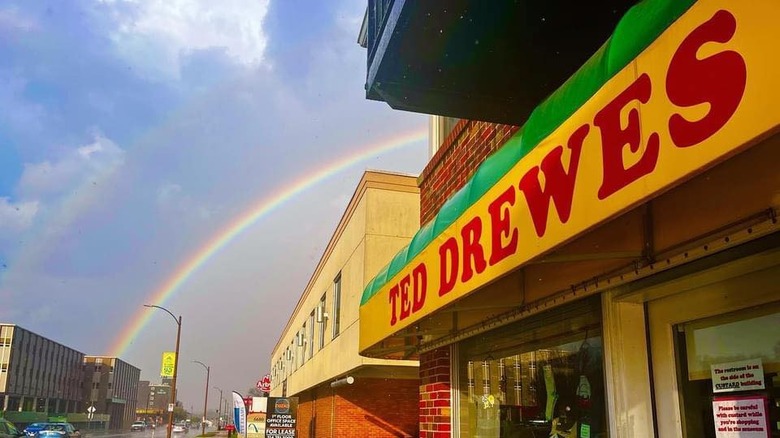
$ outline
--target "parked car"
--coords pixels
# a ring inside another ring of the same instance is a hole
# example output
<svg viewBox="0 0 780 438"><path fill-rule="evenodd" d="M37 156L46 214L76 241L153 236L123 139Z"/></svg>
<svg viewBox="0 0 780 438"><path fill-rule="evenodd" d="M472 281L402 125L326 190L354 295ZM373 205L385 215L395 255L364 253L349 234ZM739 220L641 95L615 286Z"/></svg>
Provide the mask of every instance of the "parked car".
<svg viewBox="0 0 780 438"><path fill-rule="evenodd" d="M182 424L174 424L172 429L172 433L185 433L187 432L187 428L186 425Z"/></svg>
<svg viewBox="0 0 780 438"><path fill-rule="evenodd" d="M147 429L148 427L145 421L136 421L131 424L130 429L132 431L143 431Z"/></svg>
<svg viewBox="0 0 780 438"><path fill-rule="evenodd" d="M41 423L33 423L27 426L24 430L24 434L28 436L29 437L34 437L36 433L43 429L47 423Z"/></svg>
<svg viewBox="0 0 780 438"><path fill-rule="evenodd" d="M37 432L38 438L81 438L81 432L69 423L47 423L41 431Z"/></svg>
<svg viewBox="0 0 780 438"><path fill-rule="evenodd" d="M16 438L23 437L25 433L18 430L14 425L14 424L7 420L0 417L0 438Z"/></svg>

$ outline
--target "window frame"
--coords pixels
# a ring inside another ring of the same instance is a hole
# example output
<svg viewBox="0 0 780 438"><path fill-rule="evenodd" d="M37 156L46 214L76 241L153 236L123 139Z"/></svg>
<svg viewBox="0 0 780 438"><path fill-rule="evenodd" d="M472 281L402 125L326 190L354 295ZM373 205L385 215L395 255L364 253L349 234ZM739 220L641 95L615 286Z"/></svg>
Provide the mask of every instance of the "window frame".
<svg viewBox="0 0 780 438"><path fill-rule="evenodd" d="M318 351L323 349L325 344L325 334L327 329L328 319L323 317L323 321L320 324L320 328L318 336ZM327 293L324 293L321 298L319 304L324 312L327 307Z"/></svg>
<svg viewBox="0 0 780 438"><path fill-rule="evenodd" d="M333 303L333 313L332 336L332 340L338 337L340 333L340 324L341 320L340 315L342 281L341 283L342 275L340 271L339 273L335 278L333 282L333 292L334 296Z"/></svg>
<svg viewBox="0 0 780 438"><path fill-rule="evenodd" d="M312 310L309 317L308 324L308 331L306 339L306 343L304 347L307 351L306 357L309 359L313 358L314 352L314 342L315 320L315 310Z"/></svg>

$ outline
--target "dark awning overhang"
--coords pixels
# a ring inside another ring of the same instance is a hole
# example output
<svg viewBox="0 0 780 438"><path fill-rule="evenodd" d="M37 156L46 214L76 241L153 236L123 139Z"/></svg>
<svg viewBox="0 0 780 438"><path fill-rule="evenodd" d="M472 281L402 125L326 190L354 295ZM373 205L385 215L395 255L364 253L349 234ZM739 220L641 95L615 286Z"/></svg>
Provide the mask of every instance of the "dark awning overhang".
<svg viewBox="0 0 780 438"><path fill-rule="evenodd" d="M557 88L583 64L608 38L618 21L635 0L607 0L598 2L505 0L481 2L461 0L442 2L399 0L369 0L366 24L361 30L368 50L368 68L366 90L368 99L384 101L395 109L516 125L522 124L536 105Z"/></svg>

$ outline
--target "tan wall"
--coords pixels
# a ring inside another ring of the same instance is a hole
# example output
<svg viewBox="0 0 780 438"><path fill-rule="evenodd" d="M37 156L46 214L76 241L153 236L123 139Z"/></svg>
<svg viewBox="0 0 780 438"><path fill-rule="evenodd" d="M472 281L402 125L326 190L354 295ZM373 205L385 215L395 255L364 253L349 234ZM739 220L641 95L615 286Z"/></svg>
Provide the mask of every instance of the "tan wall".
<svg viewBox="0 0 780 438"><path fill-rule="evenodd" d="M389 361L365 358L358 355L359 319L360 300L366 283L410 240L419 227L419 196L415 177L366 171L311 279L272 354L271 369L282 359L286 348L295 342L295 335L307 323L306 338L309 334L308 326L311 312L319 305L322 295L326 293L326 312L330 315L325 324L315 323L314 339L307 339L305 347L296 347L296 361L304 349L308 352L308 342L314 342L314 356L296 369L290 362L283 360L285 369L272 376L272 396L282 395L282 380L287 379L287 395L291 396L354 371L362 367L389 365L396 367L410 367L411 375L416 376L417 361ZM340 334L332 339L334 280L340 272L341 278ZM324 348L318 351L319 332L325 328Z"/></svg>

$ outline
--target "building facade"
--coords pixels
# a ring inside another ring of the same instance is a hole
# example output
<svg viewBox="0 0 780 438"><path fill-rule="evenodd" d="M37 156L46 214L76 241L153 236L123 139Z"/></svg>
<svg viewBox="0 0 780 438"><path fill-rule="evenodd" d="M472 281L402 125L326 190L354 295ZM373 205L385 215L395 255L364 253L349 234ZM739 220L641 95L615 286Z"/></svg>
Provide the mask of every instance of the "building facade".
<svg viewBox="0 0 780 438"><path fill-rule="evenodd" d="M64 414L82 412L84 408L81 395L82 376L81 369L84 354L76 350L41 336L14 324L0 324L0 403L7 417L21 423L52 415L60 416Z"/></svg>
<svg viewBox="0 0 780 438"><path fill-rule="evenodd" d="M136 418L136 413L140 375L140 369L125 362L115 357L97 356L85 356L83 362L84 377L83 396L86 404L96 409L95 414L106 414L110 416L108 428L112 430L129 429L130 425Z"/></svg>
<svg viewBox="0 0 780 438"><path fill-rule="evenodd" d="M158 415L164 415L167 411L168 404L171 403L171 387L166 384L149 385L149 392L148 409L149 409Z"/></svg>
<svg viewBox="0 0 780 438"><path fill-rule="evenodd" d="M393 361L361 357L358 353L358 313L361 292L366 283L409 239L419 226L419 196L415 177L368 170L363 176L310 280L272 353L272 397L298 397L297 423L299 436L336 437L389 437L417 435L419 378L417 361L409 360Z"/></svg>
<svg viewBox="0 0 780 438"><path fill-rule="evenodd" d="M489 14L488 6L452 4L445 13L430 5L369 1L367 98L383 100L394 107L463 119L447 125L420 180L421 228L408 245L364 290L359 318L361 355L377 358L420 358L420 437L550 436L555 437L723 437L745 432L780 437L780 232L776 214L780 205L780 118L773 105L780 97L780 69L769 42L780 40L780 3L760 0L746 5L719 0L615 2L616 18L592 4L593 10L577 10L582 38L554 38L555 31L566 37L566 11L547 11L531 2L501 3L503 14ZM548 47L562 43L560 64L552 57L537 68L543 73L576 58L599 28L587 28L601 19L615 33L579 59L582 65L571 77L551 74L542 86L555 89L547 98L523 91L541 78L517 65L511 54L524 61L553 55ZM485 63L448 71L455 59L465 62L454 42L470 49L469 60L506 59L506 65ZM467 91L482 90L483 106L446 89L455 82ZM416 64L407 50L411 40L424 46L425 59ZM488 69L483 76L458 77L474 67ZM440 77L424 69L425 63L441 64ZM502 82L505 70L515 74L514 84ZM485 17L497 17L492 28L484 26ZM403 284L410 289L405 298L397 294ZM429 31L438 31L442 37L422 38ZM495 37L525 31L515 39ZM398 65L419 68L415 76ZM475 40L476 31L495 33ZM502 41L514 41L518 47L508 49ZM434 19L442 26L423 26Z"/></svg>
<svg viewBox="0 0 780 438"><path fill-rule="evenodd" d="M167 408L170 397L170 386L166 384L152 384L148 381L140 381L138 389L138 400L136 406L136 420L141 420L156 424L162 424L166 420Z"/></svg>
<svg viewBox="0 0 780 438"><path fill-rule="evenodd" d="M141 418L145 417L149 408L150 388L150 381L141 380L138 385L137 396L136 413L136 417Z"/></svg>

